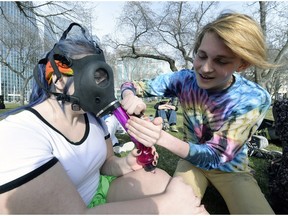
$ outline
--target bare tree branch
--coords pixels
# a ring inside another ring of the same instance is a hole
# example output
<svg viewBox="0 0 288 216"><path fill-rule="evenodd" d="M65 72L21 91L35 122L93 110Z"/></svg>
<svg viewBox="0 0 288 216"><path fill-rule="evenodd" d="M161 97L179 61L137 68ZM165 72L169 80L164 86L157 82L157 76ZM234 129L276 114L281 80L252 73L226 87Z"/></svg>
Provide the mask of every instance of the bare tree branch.
<svg viewBox="0 0 288 216"><path fill-rule="evenodd" d="M123 43L118 39L110 39L108 42L119 49L125 49L125 55L121 56L122 57L141 58L139 57L150 58L158 60L165 61L169 64L172 71L178 70L177 64L184 68L191 68L193 63L192 53L194 43L193 43L200 28L198 23L203 23L206 18L206 13L208 14L218 4L215 2L191 2L158 2L157 12L155 12L144 2L133 2L132 4L129 2L124 9L125 13L121 16L119 25L127 28L122 28L129 35ZM139 48L142 47L149 47L150 49L145 49L145 53Z"/></svg>

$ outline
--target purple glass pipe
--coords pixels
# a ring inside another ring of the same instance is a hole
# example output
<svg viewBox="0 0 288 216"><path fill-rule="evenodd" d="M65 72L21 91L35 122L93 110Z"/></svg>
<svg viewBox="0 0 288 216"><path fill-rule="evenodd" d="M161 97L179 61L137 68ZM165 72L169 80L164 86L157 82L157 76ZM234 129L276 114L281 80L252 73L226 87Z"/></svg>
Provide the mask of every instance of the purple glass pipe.
<svg viewBox="0 0 288 216"><path fill-rule="evenodd" d="M131 141L135 144L137 149L141 150L141 154L137 157L137 162L141 165L143 166L146 171L151 171L155 169L155 166L152 164L154 160L154 156L152 153L152 149L151 147L147 147L142 144L135 139L134 137L130 136ZM115 116L126 131L127 131L127 128L125 126L129 118L128 114L125 111L121 106L119 106L114 110L112 111Z"/></svg>

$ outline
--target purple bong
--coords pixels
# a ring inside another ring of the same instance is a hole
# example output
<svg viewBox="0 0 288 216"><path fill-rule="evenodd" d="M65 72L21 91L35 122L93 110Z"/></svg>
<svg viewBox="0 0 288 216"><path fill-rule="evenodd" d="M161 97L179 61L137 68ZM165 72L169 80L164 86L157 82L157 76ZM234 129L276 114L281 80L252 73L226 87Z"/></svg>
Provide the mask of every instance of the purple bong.
<svg viewBox="0 0 288 216"><path fill-rule="evenodd" d="M142 165L145 170L147 171L151 171L155 169L156 168L153 164L154 159L154 155L152 153L152 149L153 148L144 146L144 145L136 140L133 136L129 135L131 140L135 145L137 149L141 150L141 154L137 157L137 160L138 164ZM114 114L117 119L122 126L127 132L127 129L125 125L127 122L129 118L129 116L126 112L121 106L118 100L115 101L110 104L110 105L106 110L107 112L107 109Z"/></svg>

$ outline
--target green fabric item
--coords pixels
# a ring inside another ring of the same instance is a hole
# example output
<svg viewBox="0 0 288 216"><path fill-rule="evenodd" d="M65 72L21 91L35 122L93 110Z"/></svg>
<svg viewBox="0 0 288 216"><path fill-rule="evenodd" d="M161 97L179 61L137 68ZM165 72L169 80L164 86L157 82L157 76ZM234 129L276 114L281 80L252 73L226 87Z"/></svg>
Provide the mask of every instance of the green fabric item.
<svg viewBox="0 0 288 216"><path fill-rule="evenodd" d="M106 203L106 199L108 191L110 184L113 180L117 178L118 177L112 176L100 175L100 179L98 188L96 193L92 199L92 200L88 206L88 208L92 208L99 205L104 204Z"/></svg>

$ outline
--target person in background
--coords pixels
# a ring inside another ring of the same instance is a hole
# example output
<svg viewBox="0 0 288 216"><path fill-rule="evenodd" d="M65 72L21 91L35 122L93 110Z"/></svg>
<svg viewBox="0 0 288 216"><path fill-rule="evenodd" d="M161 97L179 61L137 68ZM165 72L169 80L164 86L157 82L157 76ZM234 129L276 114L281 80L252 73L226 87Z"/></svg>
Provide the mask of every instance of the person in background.
<svg viewBox="0 0 288 216"><path fill-rule="evenodd" d="M144 82L140 85L136 82L127 82L122 85L122 106L130 114L139 114L146 109L145 103L136 96L140 91L144 96L177 97L183 111L183 124L184 136L182 140L162 130L156 138L152 138L149 130L144 127L143 120L132 117L127 123L128 133L144 144L152 146L155 144L164 147L182 158L178 163L175 172L175 176L182 176L193 189L198 197L203 198L207 186L211 184L218 190L224 199L231 214L275 214L250 171L248 164L247 143L260 125L270 106L271 100L269 93L259 85L244 78L240 73L251 67L255 67L264 69L277 67L279 65L272 64L267 61L267 53L264 35L259 24L250 17L244 14L234 13L226 13L220 15L217 19L204 26L197 37L193 52L194 58L192 70L184 69L180 71L164 73Z"/></svg>
<svg viewBox="0 0 288 216"><path fill-rule="evenodd" d="M171 178L165 171L156 168L153 172L147 172L137 163L136 158L139 154L136 150L131 152L125 157L116 157L113 152L111 139L104 121L98 115L105 107L103 103L106 99L114 96L113 71L106 63L102 49L89 36L85 28L73 22L63 34L60 40L46 56L38 62L34 70L34 77L35 81L30 100L28 105L7 114L5 119L0 121L0 214L147 214L207 214L206 210L200 203L200 199L195 196L192 189L184 183L181 177ZM145 122L147 127L154 131L161 130L162 121L157 122ZM67 36L73 26L79 26L82 32L82 37L78 34ZM157 164L157 154L154 150L155 158Z"/></svg>
<svg viewBox="0 0 288 216"><path fill-rule="evenodd" d="M115 134L116 134L119 129L122 130L122 127L115 116L112 114L108 114L103 117L103 118L107 126L110 136L113 146L118 145L119 142L118 139Z"/></svg>
<svg viewBox="0 0 288 216"><path fill-rule="evenodd" d="M107 114L109 115L105 115L103 118L107 126L109 132L113 147L114 152L119 154L123 152L127 152L133 150L135 146L133 142L130 141L125 143L121 143L119 142L117 136L116 138L116 133L124 134L126 133L125 130L114 115L112 114Z"/></svg>
<svg viewBox="0 0 288 216"><path fill-rule="evenodd" d="M177 121L177 113L176 113L178 109L177 104L177 98L171 98L173 99L166 100L162 100L154 105L154 109L156 109L156 112L155 117L159 117L160 116L163 120L163 129L165 130L169 130L169 129L173 132L178 132L177 125L176 127Z"/></svg>

